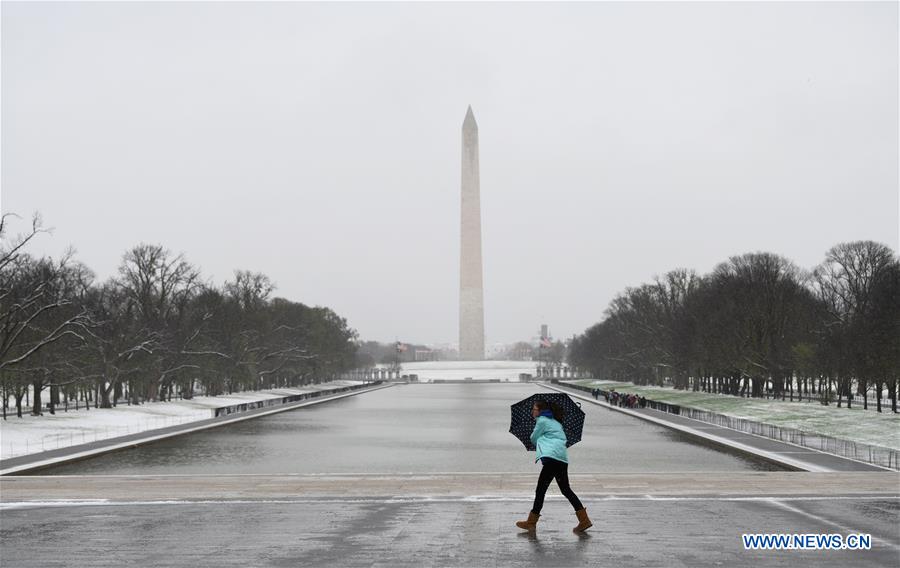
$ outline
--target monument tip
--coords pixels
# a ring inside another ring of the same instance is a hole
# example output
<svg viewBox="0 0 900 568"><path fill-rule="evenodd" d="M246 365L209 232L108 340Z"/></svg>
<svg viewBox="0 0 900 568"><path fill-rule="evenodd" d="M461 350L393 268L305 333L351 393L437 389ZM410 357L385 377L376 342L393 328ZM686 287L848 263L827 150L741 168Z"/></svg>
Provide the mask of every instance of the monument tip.
<svg viewBox="0 0 900 568"><path fill-rule="evenodd" d="M464 121L464 126L467 125L477 126L474 115L471 105L468 106Z"/></svg>

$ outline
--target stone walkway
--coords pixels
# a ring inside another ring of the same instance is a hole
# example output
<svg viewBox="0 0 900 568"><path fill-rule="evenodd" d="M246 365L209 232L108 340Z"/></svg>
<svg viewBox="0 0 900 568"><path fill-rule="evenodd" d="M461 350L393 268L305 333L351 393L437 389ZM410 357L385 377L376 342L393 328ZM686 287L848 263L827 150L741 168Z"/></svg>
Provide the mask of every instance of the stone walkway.
<svg viewBox="0 0 900 568"><path fill-rule="evenodd" d="M298 498L369 498L388 499L412 497L419 498L532 498L537 476L533 474L511 473L384 474L170 475L6 476L0 478L0 500L7 505L12 503L99 500L131 502L137 498L147 501L228 500L278 500ZM571 486L581 495L599 498L616 497L695 497L718 496L766 497L770 495L900 497L900 472L848 472L826 473L749 471L745 472L673 473L574 473L569 475Z"/></svg>
<svg viewBox="0 0 900 568"><path fill-rule="evenodd" d="M0 537L4 565L22 567L258 567L506 567L531 566L700 567L733 566L896 567L900 562L900 496L894 491L886 495L879 491L897 478L893 473L825 474L762 472L702 476L678 474L605 476L599 480L571 479L595 524L583 537L570 532L576 521L570 506L553 488L547 498L536 534L531 536L513 526L530 509L533 477L484 487L485 478L428 476L424 479L384 478L366 481L365 476L332 476L312 481L313 476L194 478L13 477L0 480L3 498ZM871 534L872 550L744 551L741 535L745 533ZM61 496L100 497L106 501L63 501ZM740 498L727 494L750 487ZM20 501L29 494L37 501Z"/></svg>

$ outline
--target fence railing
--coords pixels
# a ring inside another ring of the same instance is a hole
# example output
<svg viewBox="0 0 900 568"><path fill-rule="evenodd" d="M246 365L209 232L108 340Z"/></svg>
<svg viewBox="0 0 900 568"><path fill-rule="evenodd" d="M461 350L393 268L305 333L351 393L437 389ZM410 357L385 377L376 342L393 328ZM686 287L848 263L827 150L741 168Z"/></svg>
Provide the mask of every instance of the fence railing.
<svg viewBox="0 0 900 568"><path fill-rule="evenodd" d="M808 432L792 428L778 426L673 404L646 399L646 407L662 412L671 413L735 430L801 446L895 470L900 470L900 451L889 448L841 439L821 434ZM568 384L564 386L591 393L592 389L581 385ZM599 389L602 396L606 397L607 391Z"/></svg>

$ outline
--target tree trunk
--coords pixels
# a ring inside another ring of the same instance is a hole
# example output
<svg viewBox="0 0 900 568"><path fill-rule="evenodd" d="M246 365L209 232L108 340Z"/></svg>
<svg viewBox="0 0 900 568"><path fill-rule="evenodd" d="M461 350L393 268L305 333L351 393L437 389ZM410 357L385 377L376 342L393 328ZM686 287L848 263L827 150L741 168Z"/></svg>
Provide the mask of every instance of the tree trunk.
<svg viewBox="0 0 900 568"><path fill-rule="evenodd" d="M763 381L758 377L751 377L751 397L758 398L763 398L764 394L765 387L763 385Z"/></svg>
<svg viewBox="0 0 900 568"><path fill-rule="evenodd" d="M25 391L21 392L22 393L16 392L15 395L17 414L17 418L22 418L22 400L25 395Z"/></svg>
<svg viewBox="0 0 900 568"><path fill-rule="evenodd" d="M100 394L99 407L102 408L113 408L110 400L110 393L112 389L112 384L107 383L104 380L104 384L97 389ZM109 386L105 385L109 384Z"/></svg>
<svg viewBox="0 0 900 568"><path fill-rule="evenodd" d="M32 410L32 416L42 416L41 405L41 399L42 381L35 381L31 383L34 390L34 394Z"/></svg>
<svg viewBox="0 0 900 568"><path fill-rule="evenodd" d="M50 385L50 390L49 411L51 415L55 415L55 411L56 407L59 403L59 386Z"/></svg>
<svg viewBox="0 0 900 568"><path fill-rule="evenodd" d="M889 386L892 412L897 413L897 388L899 382L896 377L890 380Z"/></svg>
<svg viewBox="0 0 900 568"><path fill-rule="evenodd" d="M842 408L843 400L843 391L842 387L843 383L841 378L839 377L835 379L835 386L837 406L838 408ZM829 382L829 387L831 386Z"/></svg>

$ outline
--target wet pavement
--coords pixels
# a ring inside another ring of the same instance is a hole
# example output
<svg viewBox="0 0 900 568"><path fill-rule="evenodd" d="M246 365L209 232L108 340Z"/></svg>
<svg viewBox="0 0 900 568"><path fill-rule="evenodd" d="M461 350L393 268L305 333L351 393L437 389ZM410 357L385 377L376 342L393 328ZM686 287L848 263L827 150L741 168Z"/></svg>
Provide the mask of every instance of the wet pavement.
<svg viewBox="0 0 900 568"><path fill-rule="evenodd" d="M0 508L52 503L154 501L287 500L297 498L371 498L382 499L429 498L518 498L532 496L538 475L534 474L509 473L381 474L293 474L271 475L250 474L216 475L6 476L0 479ZM574 490L583 497L665 497L680 496L703 497L763 497L782 495L809 497L847 496L900 497L900 472L846 472L824 473L792 472L710 472L699 475L692 473L620 473L570 474L569 479Z"/></svg>
<svg viewBox="0 0 900 568"><path fill-rule="evenodd" d="M352 499L347 498L195 503L129 503L90 505L47 506L3 510L0 520L3 566L30 567L205 567L313 567L482 566L486 567L547 566L684 567L741 566L896 567L900 562L900 498L855 496L825 499L791 497L734 499L707 497L651 498L647 497L583 499L595 525L582 537L570 532L576 521L570 506L558 494L548 495L536 535L530 536L513 526L530 508L529 496L502 500ZM873 549L857 551L744 551L740 534L753 533L871 533Z"/></svg>

